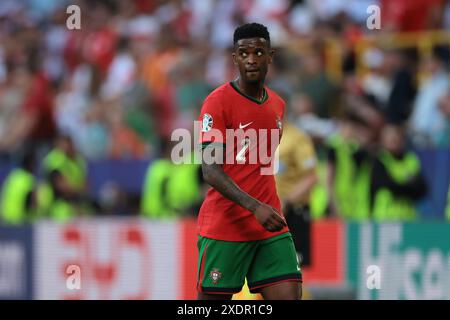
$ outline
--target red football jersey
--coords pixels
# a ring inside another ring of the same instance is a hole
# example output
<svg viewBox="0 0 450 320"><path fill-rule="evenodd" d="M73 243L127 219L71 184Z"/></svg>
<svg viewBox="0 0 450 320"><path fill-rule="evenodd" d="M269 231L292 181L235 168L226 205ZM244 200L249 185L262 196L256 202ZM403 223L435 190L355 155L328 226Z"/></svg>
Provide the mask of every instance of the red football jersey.
<svg viewBox="0 0 450 320"><path fill-rule="evenodd" d="M214 91L205 99L200 115L201 126L200 141L203 146L213 143L223 143L226 160L223 166L224 171L240 188L251 196L281 212L281 204L277 193L273 169L277 167L274 162L274 154L281 137L285 103L276 93L265 87L263 99L259 101L242 93L234 82L230 82L221 86ZM249 211L223 196L212 187L208 192L199 212L198 221L198 232L201 236L218 240L233 241L250 241L266 239L288 231L287 226L278 232L269 232L260 225L253 214Z"/></svg>

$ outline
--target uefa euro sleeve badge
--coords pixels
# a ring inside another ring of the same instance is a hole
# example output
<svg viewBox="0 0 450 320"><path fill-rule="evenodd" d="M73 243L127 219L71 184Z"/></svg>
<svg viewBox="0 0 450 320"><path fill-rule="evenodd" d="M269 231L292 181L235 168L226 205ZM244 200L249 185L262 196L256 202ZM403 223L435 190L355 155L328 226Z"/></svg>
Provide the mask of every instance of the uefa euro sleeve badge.
<svg viewBox="0 0 450 320"><path fill-rule="evenodd" d="M213 123L213 119L211 115L207 113L205 113L203 117L202 126L202 132L208 132L212 129Z"/></svg>

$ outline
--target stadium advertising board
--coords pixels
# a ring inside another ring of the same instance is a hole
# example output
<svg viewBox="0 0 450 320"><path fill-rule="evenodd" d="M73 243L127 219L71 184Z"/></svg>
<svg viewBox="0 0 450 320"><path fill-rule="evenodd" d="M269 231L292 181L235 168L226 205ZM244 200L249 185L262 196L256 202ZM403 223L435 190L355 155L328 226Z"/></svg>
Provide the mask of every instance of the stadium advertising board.
<svg viewBox="0 0 450 320"><path fill-rule="evenodd" d="M0 300L12 299L17 300L32 299L32 282L31 277L32 271L31 246L32 230L30 226L16 227L10 227L0 226Z"/></svg>
<svg viewBox="0 0 450 320"><path fill-rule="evenodd" d="M347 228L348 258L348 279L355 287L358 299L450 299L450 224L438 223L394 224L349 224Z"/></svg>
<svg viewBox="0 0 450 320"><path fill-rule="evenodd" d="M311 265L302 268L303 277L306 284L316 286L342 286L345 282L345 224L337 220L324 220L313 223L311 231Z"/></svg>
<svg viewBox="0 0 450 320"><path fill-rule="evenodd" d="M183 245L185 224L178 222L152 222L135 220L105 219L96 219L63 225L47 222L37 224L35 232L35 299L175 299L192 297L192 292L186 291L185 280L187 276L186 265Z"/></svg>
<svg viewBox="0 0 450 320"><path fill-rule="evenodd" d="M65 225L49 222L41 222L35 225L34 245L35 255L34 281L35 291L34 299L196 299L197 246L196 220L192 219L170 222L154 222L124 219L96 219L77 222ZM312 265L303 269L305 281L309 285L339 286L345 283L345 250L345 225L338 221L321 221L314 224L312 231Z"/></svg>

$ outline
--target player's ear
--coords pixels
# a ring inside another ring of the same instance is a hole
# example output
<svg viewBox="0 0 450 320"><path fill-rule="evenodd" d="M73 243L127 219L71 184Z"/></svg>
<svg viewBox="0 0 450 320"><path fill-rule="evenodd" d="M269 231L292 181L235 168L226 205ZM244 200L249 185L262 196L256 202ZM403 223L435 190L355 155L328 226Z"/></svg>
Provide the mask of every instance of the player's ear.
<svg viewBox="0 0 450 320"><path fill-rule="evenodd" d="M237 56L235 52L233 52L232 55L233 62L235 66L238 66Z"/></svg>
<svg viewBox="0 0 450 320"><path fill-rule="evenodd" d="M269 52L269 63L270 65L273 61L273 58L275 53L275 49L270 49Z"/></svg>

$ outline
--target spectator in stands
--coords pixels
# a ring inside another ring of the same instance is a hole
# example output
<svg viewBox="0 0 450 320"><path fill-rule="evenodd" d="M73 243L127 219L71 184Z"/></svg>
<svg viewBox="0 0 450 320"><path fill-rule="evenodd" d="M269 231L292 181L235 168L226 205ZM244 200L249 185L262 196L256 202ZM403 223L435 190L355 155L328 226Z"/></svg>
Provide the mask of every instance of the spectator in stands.
<svg viewBox="0 0 450 320"><path fill-rule="evenodd" d="M442 113L445 118L444 128L436 138L437 144L438 147L442 148L446 148L450 147L450 91L449 91L440 99L439 103L440 109Z"/></svg>
<svg viewBox="0 0 450 320"><path fill-rule="evenodd" d="M212 90L208 84L204 81L205 65L205 54L190 52L186 50L182 55L179 63L171 76L175 85L175 90L178 116L177 127L180 128L192 128L194 122L197 118L198 108L202 105L203 101Z"/></svg>
<svg viewBox="0 0 450 320"><path fill-rule="evenodd" d="M161 140L168 139L174 127L174 123L176 115L176 109L174 92L174 87L169 77L170 73L176 66L180 59L181 49L172 30L169 28L166 29L162 28L158 37L156 50L148 55L143 66L143 76L146 83L151 94L155 107L152 111L155 119L156 130Z"/></svg>
<svg viewBox="0 0 450 320"><path fill-rule="evenodd" d="M413 65L413 53L405 51L395 50L390 50L385 53L383 68L387 68L390 81L392 84L387 103L381 106L384 117L388 122L398 124L404 124L409 117L412 109L412 106L416 92Z"/></svg>
<svg viewBox="0 0 450 320"><path fill-rule="evenodd" d="M141 139L135 131L134 131L125 124L123 119L122 112L119 108L112 108L108 114L108 121L110 133L109 156L115 159L141 159L149 154L149 148Z"/></svg>
<svg viewBox="0 0 450 320"><path fill-rule="evenodd" d="M152 110L156 107L152 102L152 99L149 92L144 84L140 81L136 81L128 92L124 96L121 102L121 108L123 117L122 121L140 137L138 138L145 143L150 150L147 156L153 156L154 151L159 143L159 137L156 131L156 120L153 116Z"/></svg>
<svg viewBox="0 0 450 320"><path fill-rule="evenodd" d="M381 50L377 48L368 49L363 56L364 65L368 68L367 74L365 74L361 82L361 89L366 96L371 98L374 103L379 106L383 106L387 105L390 93L393 85L388 64L386 62L386 54Z"/></svg>
<svg viewBox="0 0 450 320"><path fill-rule="evenodd" d="M16 67L9 65L6 70L5 79L4 83L0 85L0 141L6 142L8 136L14 134L11 129L15 130L12 124L17 124L18 116L21 112L20 108L26 98L27 89L30 83L30 75L24 67ZM0 151L4 157L9 158L9 153L14 152L21 148L20 144L14 145L5 144Z"/></svg>
<svg viewBox="0 0 450 320"><path fill-rule="evenodd" d="M300 82L300 86L299 90L305 94L311 99L313 106L313 112L321 118L329 118L337 115L339 106L338 101L338 88L329 78L324 69L320 54L317 52L310 52L305 55L302 60L303 72Z"/></svg>
<svg viewBox="0 0 450 320"><path fill-rule="evenodd" d="M439 100L447 93L450 88L450 82L448 73L446 67L446 58L440 49L436 49L430 57L424 62L424 71L429 77L424 81L420 87L415 101L414 108L410 121L410 129L413 141L418 146L436 146L441 138L445 129L446 120L444 115L439 107Z"/></svg>
<svg viewBox="0 0 450 320"><path fill-rule="evenodd" d="M384 123L384 118L379 106L383 104L378 98L371 93L365 91L363 87L360 84L356 76L350 75L346 75L344 79L344 87L343 100L344 104L343 111L346 113L351 113L357 118L361 120L357 127L367 129L361 133L370 135L363 138L370 140L363 143L374 143L376 133L380 130ZM360 126L361 122L365 124L365 126ZM363 136L357 135L359 139Z"/></svg>
<svg viewBox="0 0 450 320"><path fill-rule="evenodd" d="M82 155L92 160L103 159L107 157L109 153L109 147L111 143L111 137L108 128L107 118L110 111L106 102L100 98L96 98L90 101L89 109L85 110L78 130L73 130L71 136L74 142L77 142L77 147Z"/></svg>
<svg viewBox="0 0 450 320"><path fill-rule="evenodd" d="M104 80L113 60L117 45L118 37L113 17L117 14L118 3L114 1L94 1L89 4L89 33L87 33L82 44L82 49L81 53L84 60L89 64L93 65L99 72L100 79Z"/></svg>
<svg viewBox="0 0 450 320"><path fill-rule="evenodd" d="M321 118L313 112L313 106L310 97L302 93L297 93L292 98L292 112L295 124L303 131L308 134L312 137L321 141L326 141L331 135L337 131L337 122L333 119L325 119Z"/></svg>
<svg viewBox="0 0 450 320"><path fill-rule="evenodd" d="M136 77L137 72L136 69L136 63L130 49L130 39L123 37L117 42L117 51L108 69L105 80L100 89L100 93L103 99L112 100L120 99L125 92L130 89Z"/></svg>
<svg viewBox="0 0 450 320"><path fill-rule="evenodd" d="M426 194L426 185L422 173L420 161L414 153L405 149L405 143L404 132L402 128L396 125L388 124L382 132L381 141L382 146L374 162L371 186L371 202L373 206L372 212L373 218L377 221L409 221L417 219L418 215L415 208L415 202Z"/></svg>
<svg viewBox="0 0 450 320"><path fill-rule="evenodd" d="M445 1L439 0L417 0L413 1L405 0L397 0L393 1L387 0L380 0L381 8L381 19L383 22L383 28L387 31L395 31L404 32L419 31L429 29L437 29L442 21L441 14L444 9Z"/></svg>
<svg viewBox="0 0 450 320"><path fill-rule="evenodd" d="M7 130L8 134L0 136L0 149L7 152L13 150L19 145L26 149L32 149L37 152L38 156L48 150L56 133L56 128L53 113L53 94L51 84L47 76L40 67L40 58L38 48L31 48L28 57L27 70L31 77L30 83L25 94L25 98L20 108L19 114L14 121L10 122Z"/></svg>

